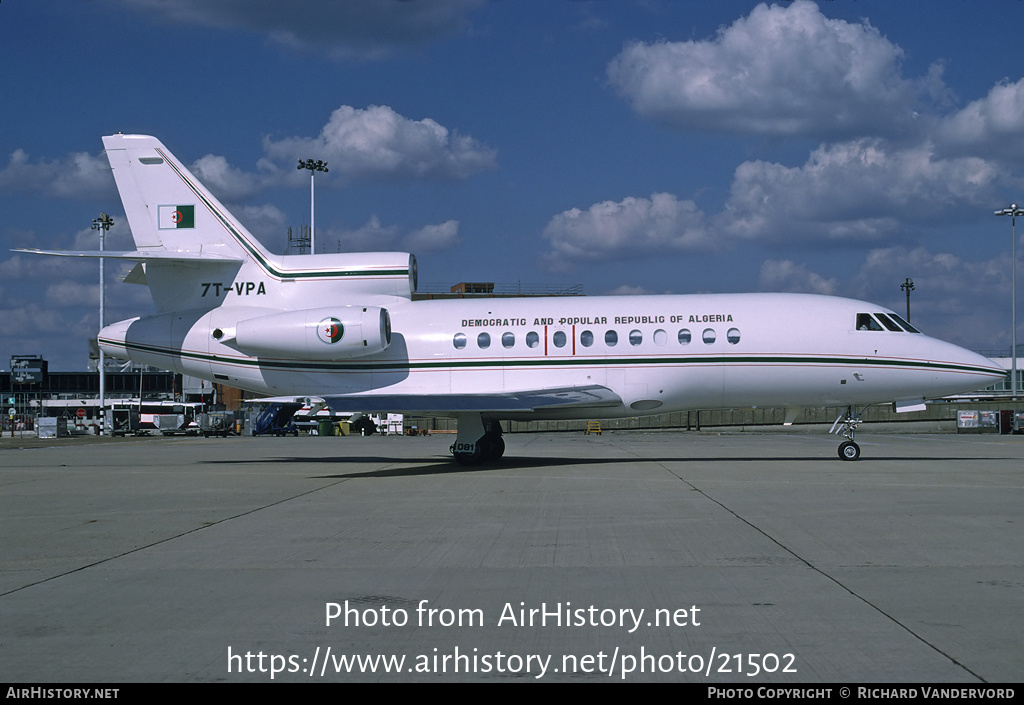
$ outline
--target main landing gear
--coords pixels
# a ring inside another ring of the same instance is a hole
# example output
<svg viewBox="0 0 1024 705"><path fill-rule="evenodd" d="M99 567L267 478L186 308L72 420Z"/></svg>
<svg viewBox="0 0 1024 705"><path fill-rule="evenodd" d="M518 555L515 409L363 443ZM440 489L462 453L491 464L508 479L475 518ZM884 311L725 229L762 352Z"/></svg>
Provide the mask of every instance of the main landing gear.
<svg viewBox="0 0 1024 705"><path fill-rule="evenodd" d="M505 449L500 422L493 420L484 421L479 414L460 414L457 418L458 435L456 441L450 448L456 462L461 465L474 466L501 458Z"/></svg>
<svg viewBox="0 0 1024 705"><path fill-rule="evenodd" d="M838 456L845 461L854 461L860 459L861 451L859 445L854 441L855 431L862 421L859 413L855 411L851 404L837 419L830 432L840 435L847 439L838 448Z"/></svg>

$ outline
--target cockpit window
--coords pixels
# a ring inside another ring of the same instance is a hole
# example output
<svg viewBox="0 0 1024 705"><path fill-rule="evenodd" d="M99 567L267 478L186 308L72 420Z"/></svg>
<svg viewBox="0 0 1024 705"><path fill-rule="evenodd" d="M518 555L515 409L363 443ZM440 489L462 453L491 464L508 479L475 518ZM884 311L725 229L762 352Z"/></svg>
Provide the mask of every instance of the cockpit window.
<svg viewBox="0 0 1024 705"><path fill-rule="evenodd" d="M865 313L857 313L856 326L857 330L862 331L882 331L920 333L915 327L898 315L894 313L887 313L877 312L873 314Z"/></svg>
<svg viewBox="0 0 1024 705"><path fill-rule="evenodd" d="M869 313L857 313L856 329L860 331L883 331L882 327Z"/></svg>
<svg viewBox="0 0 1024 705"><path fill-rule="evenodd" d="M896 314L889 314L890 318L894 320L903 328L908 332L913 333L920 333L920 331L913 326L907 321L898 315Z"/></svg>
<svg viewBox="0 0 1024 705"><path fill-rule="evenodd" d="M886 314L882 313L876 313L875 317L882 322L882 323L889 331L898 332L903 332L901 328L892 320Z"/></svg>

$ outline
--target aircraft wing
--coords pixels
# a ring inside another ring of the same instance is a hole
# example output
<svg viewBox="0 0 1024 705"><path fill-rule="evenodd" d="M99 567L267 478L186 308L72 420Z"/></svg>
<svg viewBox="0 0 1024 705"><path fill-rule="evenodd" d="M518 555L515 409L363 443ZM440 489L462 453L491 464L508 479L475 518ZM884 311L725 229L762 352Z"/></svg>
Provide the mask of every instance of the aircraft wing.
<svg viewBox="0 0 1024 705"><path fill-rule="evenodd" d="M334 411L388 412L397 413L472 413L528 412L543 409L578 408L617 406L622 404L621 398L605 386L592 386L534 390L497 394L383 394L334 396L324 395L323 400Z"/></svg>
<svg viewBox="0 0 1024 705"><path fill-rule="evenodd" d="M622 399L611 390L599 385L588 386L533 390L498 394L387 394L327 395L319 397L276 397L256 399L251 401L278 402L323 403L335 412L394 413L414 413L433 414L527 412L543 409L593 408L622 405Z"/></svg>
<svg viewBox="0 0 1024 705"><path fill-rule="evenodd" d="M96 258L117 259L137 261L150 261L159 260L175 262L204 261L213 261L225 263L244 261L236 256L230 256L215 252L203 252L159 250L147 251L142 250L126 251L70 250L49 250L22 248L11 249L15 252L54 256Z"/></svg>

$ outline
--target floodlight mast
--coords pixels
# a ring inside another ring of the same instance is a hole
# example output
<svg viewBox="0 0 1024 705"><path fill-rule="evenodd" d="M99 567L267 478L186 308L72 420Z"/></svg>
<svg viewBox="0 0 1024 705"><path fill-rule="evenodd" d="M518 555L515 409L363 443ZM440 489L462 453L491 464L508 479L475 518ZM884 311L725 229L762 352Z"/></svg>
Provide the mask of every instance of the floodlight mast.
<svg viewBox="0 0 1024 705"><path fill-rule="evenodd" d="M906 319L909 324L911 319L910 312L910 294L915 288L913 280L908 277L899 287L906 292Z"/></svg>
<svg viewBox="0 0 1024 705"><path fill-rule="evenodd" d="M100 346L99 357L99 385L100 419L99 435L106 435L105 414L105 358L102 346ZM99 231L100 238L99 247L100 252L105 251L105 234L112 226L114 221L107 213L101 212L98 218L93 219L91 228ZM105 325L105 314L104 310L105 298L104 284L105 284L104 258L100 256L99 261L99 327L100 331Z"/></svg>
<svg viewBox="0 0 1024 705"><path fill-rule="evenodd" d="M994 212L998 216L1011 216L1011 222L1011 330L1011 386L1013 399L1017 398L1018 392L1017 365L1016 320L1016 295L1015 291L1016 269L1016 259L1015 248L1016 244L1015 227L1015 217L1024 215L1024 211L1015 202L1008 207Z"/></svg>
<svg viewBox="0 0 1024 705"><path fill-rule="evenodd" d="M315 220L314 197L314 178L317 171L328 173L327 161L309 159L305 160L299 159L297 169L308 169L311 173L311 216L310 239L310 253L315 255Z"/></svg>

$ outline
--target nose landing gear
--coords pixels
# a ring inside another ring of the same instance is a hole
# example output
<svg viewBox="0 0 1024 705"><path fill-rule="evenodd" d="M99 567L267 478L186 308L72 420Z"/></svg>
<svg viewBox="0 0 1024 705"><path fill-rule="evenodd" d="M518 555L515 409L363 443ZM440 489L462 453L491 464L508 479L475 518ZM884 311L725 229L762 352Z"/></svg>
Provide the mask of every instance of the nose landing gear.
<svg viewBox="0 0 1024 705"><path fill-rule="evenodd" d="M846 408L845 412L837 418L830 432L840 435L847 439L838 448L838 456L845 461L854 461L860 459L861 451L859 446L854 440L856 429L862 421L860 415L851 405Z"/></svg>
<svg viewBox="0 0 1024 705"><path fill-rule="evenodd" d="M850 461L859 459L861 451L859 445L852 441L846 441L841 444L838 449L838 454L841 459Z"/></svg>

